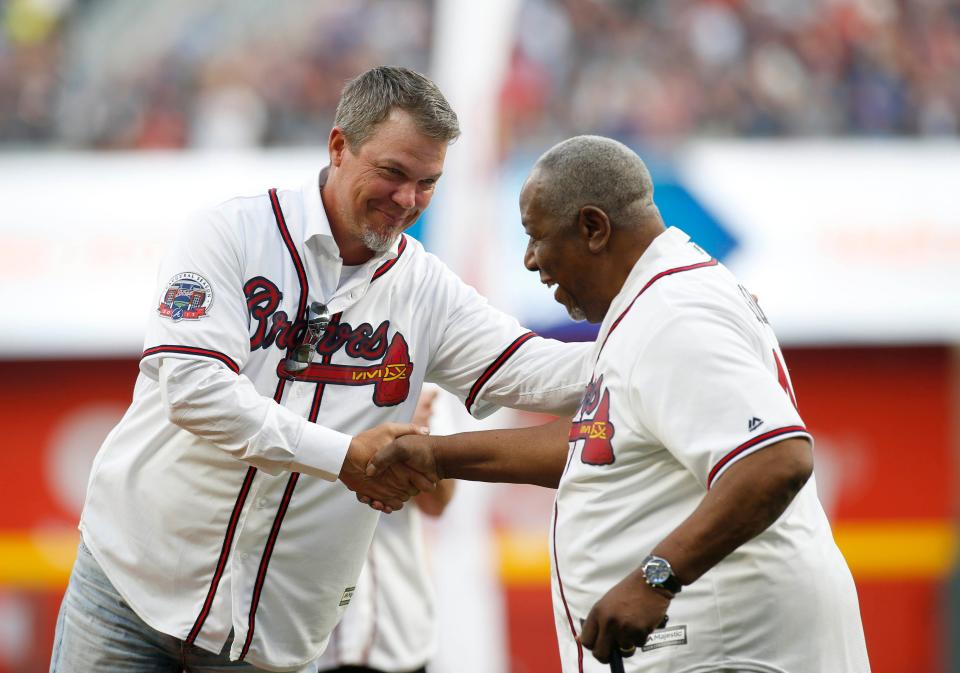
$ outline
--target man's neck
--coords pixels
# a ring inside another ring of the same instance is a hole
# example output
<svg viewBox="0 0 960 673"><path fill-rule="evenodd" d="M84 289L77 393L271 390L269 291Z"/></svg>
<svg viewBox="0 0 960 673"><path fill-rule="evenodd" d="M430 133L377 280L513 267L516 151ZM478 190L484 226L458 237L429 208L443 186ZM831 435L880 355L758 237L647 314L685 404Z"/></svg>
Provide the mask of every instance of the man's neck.
<svg viewBox="0 0 960 673"><path fill-rule="evenodd" d="M330 227L331 233L337 246L343 263L347 265L360 265L372 259L375 253L368 248L359 240L352 235L344 221L337 204L336 193L334 189L324 188L326 175L321 174L320 195L322 204Z"/></svg>

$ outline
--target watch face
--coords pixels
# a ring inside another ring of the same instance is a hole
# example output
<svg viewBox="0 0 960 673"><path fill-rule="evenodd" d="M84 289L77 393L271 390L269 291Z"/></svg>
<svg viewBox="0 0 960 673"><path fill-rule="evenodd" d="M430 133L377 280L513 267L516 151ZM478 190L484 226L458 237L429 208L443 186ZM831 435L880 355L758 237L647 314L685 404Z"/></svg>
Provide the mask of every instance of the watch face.
<svg viewBox="0 0 960 673"><path fill-rule="evenodd" d="M659 559L651 559L644 567L644 575L651 584L659 585L667 581L671 574L671 569L667 563Z"/></svg>

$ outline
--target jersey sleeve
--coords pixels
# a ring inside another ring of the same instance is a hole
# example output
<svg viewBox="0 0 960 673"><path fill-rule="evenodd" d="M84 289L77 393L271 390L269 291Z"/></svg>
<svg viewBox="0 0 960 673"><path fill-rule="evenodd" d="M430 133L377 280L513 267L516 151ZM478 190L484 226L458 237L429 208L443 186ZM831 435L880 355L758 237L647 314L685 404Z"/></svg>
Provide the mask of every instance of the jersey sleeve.
<svg viewBox="0 0 960 673"><path fill-rule="evenodd" d="M473 416L483 418L501 406L550 414L566 414L575 411L586 383L582 366L592 344L575 343L569 344L542 337L522 327L516 319L492 307L473 289L445 270L442 280L450 286L446 312L437 314L443 321L439 342L426 377L459 397Z"/></svg>
<svg viewBox="0 0 960 673"><path fill-rule="evenodd" d="M769 344L770 352L738 324L713 314L699 315L686 314L669 318L641 343L630 378L630 403L639 410L641 423L665 446L667 450L708 488L736 461L775 442L796 436L810 438L786 388L778 380L774 341Z"/></svg>
<svg viewBox="0 0 960 673"><path fill-rule="evenodd" d="M209 211L193 218L182 230L162 261L159 269L152 313L147 325L141 369L149 378L158 379L159 358L180 358L212 361L237 373L241 370L249 356L248 315L243 289L242 271L244 262L239 227L232 225L217 211Z"/></svg>

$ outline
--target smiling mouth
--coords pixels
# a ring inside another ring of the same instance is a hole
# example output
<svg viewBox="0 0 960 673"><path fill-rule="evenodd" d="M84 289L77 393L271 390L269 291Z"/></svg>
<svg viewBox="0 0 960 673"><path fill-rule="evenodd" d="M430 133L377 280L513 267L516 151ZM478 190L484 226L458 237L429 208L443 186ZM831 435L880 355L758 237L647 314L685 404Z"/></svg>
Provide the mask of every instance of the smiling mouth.
<svg viewBox="0 0 960 673"><path fill-rule="evenodd" d="M394 214L379 208L375 208L378 212L382 214L391 224L399 224L405 221L407 217L407 213Z"/></svg>

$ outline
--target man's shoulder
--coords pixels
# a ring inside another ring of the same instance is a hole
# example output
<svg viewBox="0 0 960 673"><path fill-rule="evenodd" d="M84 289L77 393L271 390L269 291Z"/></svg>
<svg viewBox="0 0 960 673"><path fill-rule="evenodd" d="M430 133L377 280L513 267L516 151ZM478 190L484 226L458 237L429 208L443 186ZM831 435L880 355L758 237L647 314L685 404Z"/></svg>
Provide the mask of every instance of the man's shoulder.
<svg viewBox="0 0 960 673"><path fill-rule="evenodd" d="M257 194L237 196L221 202L199 213L200 220L208 226L240 235L246 240L255 241L257 234L274 233L278 231L278 224L282 224L295 240L300 240L302 226L303 200L300 190L292 189L276 190L276 198L267 190Z"/></svg>

